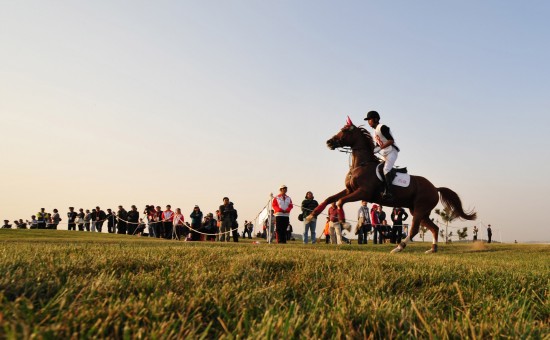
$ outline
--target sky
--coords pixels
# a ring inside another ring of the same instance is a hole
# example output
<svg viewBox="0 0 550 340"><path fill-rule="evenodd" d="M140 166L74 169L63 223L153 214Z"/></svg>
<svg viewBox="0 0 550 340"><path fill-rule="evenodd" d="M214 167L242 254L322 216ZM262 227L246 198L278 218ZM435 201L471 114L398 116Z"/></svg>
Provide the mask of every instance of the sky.
<svg viewBox="0 0 550 340"><path fill-rule="evenodd" d="M238 1L109 1L73 2L0 0L0 123L2 127L0 194L0 219L29 218L41 208L58 208L63 217L69 206L87 208L137 205L141 211L146 204L179 207L188 215L196 203L205 212L214 212L227 195L239 212L239 222L254 219L282 183L289 187L288 194L298 206L310 189L319 201L343 189L349 161L346 154L327 149L325 142L345 124L347 115L359 126L369 110L378 110L401 149L396 165L408 167L410 173L428 178L437 187L448 187L460 194L464 207L478 212L478 221L452 222L452 228L480 226L484 236L486 225L491 224L496 239L505 242L550 241L546 212L550 183L545 176L550 172L550 65L550 4L545 1ZM297 207L290 217L295 232L303 232ZM345 205L347 219L355 220L359 202ZM317 233L324 227L318 222Z"/></svg>

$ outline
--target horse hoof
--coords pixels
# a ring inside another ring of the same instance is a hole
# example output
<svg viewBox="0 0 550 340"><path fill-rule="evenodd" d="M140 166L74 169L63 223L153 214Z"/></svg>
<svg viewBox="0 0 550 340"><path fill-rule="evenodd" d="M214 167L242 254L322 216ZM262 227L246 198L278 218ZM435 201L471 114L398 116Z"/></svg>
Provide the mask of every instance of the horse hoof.
<svg viewBox="0 0 550 340"><path fill-rule="evenodd" d="M430 254L437 253L438 248L437 245L432 245L432 248L426 251L425 250L425 254Z"/></svg>
<svg viewBox="0 0 550 340"><path fill-rule="evenodd" d="M404 249L399 246L398 246L390 252L392 254L400 252Z"/></svg>

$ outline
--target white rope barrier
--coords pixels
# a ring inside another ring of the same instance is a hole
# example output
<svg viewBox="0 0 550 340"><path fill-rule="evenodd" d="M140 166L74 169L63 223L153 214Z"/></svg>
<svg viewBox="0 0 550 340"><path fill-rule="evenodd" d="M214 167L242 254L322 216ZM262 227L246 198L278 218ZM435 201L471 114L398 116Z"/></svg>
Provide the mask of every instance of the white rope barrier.
<svg viewBox="0 0 550 340"><path fill-rule="evenodd" d="M225 232L216 233L214 234L201 232L191 227L188 222L186 222L182 224L172 224L173 227L179 226L186 227L191 230L192 230L197 233L210 236L218 236L230 233L239 228L237 227L235 228ZM122 219L117 216L114 216L118 219L117 220L125 222L127 224L135 224L139 225L140 223L138 222L132 222L125 220ZM158 223L173 222L169 219L165 219L163 220L152 222L153 223ZM146 225L143 221L141 224Z"/></svg>
<svg viewBox="0 0 550 340"><path fill-rule="evenodd" d="M47 220L36 220L32 221L26 220L26 222L23 222L26 226L33 227L33 229L39 225L45 225L43 226L54 225L57 227L59 225L67 225L82 226L88 224L104 223L105 221L109 222L109 218L112 216L117 222L121 221L128 225L137 225L135 226L143 225L144 228L148 225L160 223L173 222L171 219L163 219L156 221L147 220L147 223L143 222L133 222L123 219L118 216L113 214L104 219L100 220L85 220L84 218L78 217L72 222L67 221L65 222L60 221L55 223ZM187 221L183 224L172 224L173 227L179 226L188 228L190 230L199 234L210 236L219 236L231 233L238 230L238 226L234 228L224 232L212 233L205 233L193 228ZM26 227L21 229L32 229ZM137 229L137 227L134 231L134 236ZM215 228L218 228L217 224ZM51 215L49 218L51 219ZM213 220L217 222L217 220ZM47 227L44 229L48 229Z"/></svg>

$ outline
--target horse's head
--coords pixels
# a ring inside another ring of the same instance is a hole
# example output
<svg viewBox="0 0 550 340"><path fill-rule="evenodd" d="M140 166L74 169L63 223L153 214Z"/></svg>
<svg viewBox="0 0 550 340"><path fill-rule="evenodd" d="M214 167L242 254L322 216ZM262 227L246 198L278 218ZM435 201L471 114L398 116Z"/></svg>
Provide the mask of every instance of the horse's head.
<svg viewBox="0 0 550 340"><path fill-rule="evenodd" d="M326 142L328 147L332 150L337 148L348 147L353 147L357 142L357 133L359 132L358 128L354 125L349 117L347 119L347 124L334 136Z"/></svg>

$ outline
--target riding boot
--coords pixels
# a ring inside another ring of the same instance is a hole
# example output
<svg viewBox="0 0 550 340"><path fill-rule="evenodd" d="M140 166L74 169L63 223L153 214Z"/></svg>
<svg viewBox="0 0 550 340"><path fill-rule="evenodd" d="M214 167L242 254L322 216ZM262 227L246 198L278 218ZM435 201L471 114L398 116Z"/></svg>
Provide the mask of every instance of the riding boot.
<svg viewBox="0 0 550 340"><path fill-rule="evenodd" d="M393 196L391 192L391 188L393 179L391 172L385 174L385 191L383 194L383 198L386 199L392 199Z"/></svg>

